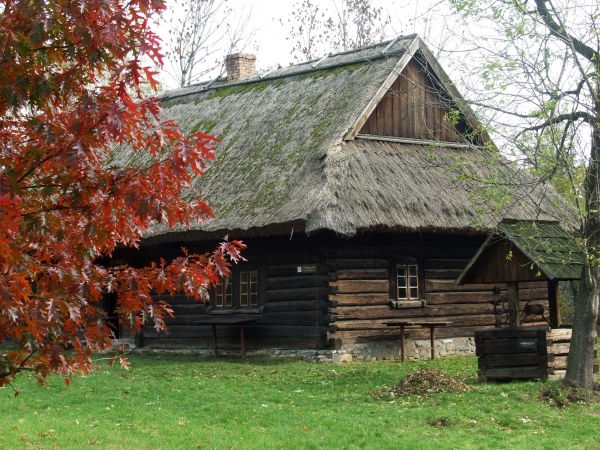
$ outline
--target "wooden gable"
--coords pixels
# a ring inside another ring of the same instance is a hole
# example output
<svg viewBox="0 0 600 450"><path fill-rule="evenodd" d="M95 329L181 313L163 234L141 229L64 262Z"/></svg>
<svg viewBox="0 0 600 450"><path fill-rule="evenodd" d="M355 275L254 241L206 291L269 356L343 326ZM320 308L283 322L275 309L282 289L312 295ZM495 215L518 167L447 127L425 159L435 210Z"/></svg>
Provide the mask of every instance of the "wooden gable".
<svg viewBox="0 0 600 450"><path fill-rule="evenodd" d="M439 80L427 60L416 54L406 65L382 98L361 128L359 134L453 142L467 142L465 135L469 130L468 124L453 105L447 92L442 88Z"/></svg>
<svg viewBox="0 0 600 450"><path fill-rule="evenodd" d="M546 274L540 269L538 265L527 256L515 245L510 240L502 238L496 237L493 239L488 239L477 254L475 266L469 266L470 270L465 269L459 280L459 284L495 284L507 282L542 281L548 280Z"/></svg>

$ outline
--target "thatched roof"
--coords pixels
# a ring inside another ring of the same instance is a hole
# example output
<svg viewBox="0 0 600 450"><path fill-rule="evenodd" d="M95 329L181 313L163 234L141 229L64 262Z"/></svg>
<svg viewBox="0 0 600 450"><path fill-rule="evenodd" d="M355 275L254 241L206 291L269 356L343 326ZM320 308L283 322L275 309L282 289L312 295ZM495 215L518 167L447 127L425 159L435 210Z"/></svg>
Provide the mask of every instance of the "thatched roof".
<svg viewBox="0 0 600 450"><path fill-rule="evenodd" d="M424 45L413 35L354 51L276 70L261 78L257 76L241 81L231 82L221 79L168 92L163 97L164 116L175 120L184 132L203 131L219 136L221 140L217 147L217 160L208 167L205 177L196 180L194 188L203 194L214 209L216 217L189 229L183 226L170 229L158 223L145 241L149 243L158 242L220 238L229 232L236 237L281 234L327 230L346 236L369 231L477 232L478 226L474 219L479 216L469 200L470 191L466 183L456 183L456 171L449 170L458 158L479 173L491 170L484 150L378 141L362 139L346 140L356 130L358 119L385 90L385 84L397 77L401 66ZM529 204L518 204L510 213L510 217L533 218L538 213ZM492 217L484 218L484 222L493 223Z"/></svg>

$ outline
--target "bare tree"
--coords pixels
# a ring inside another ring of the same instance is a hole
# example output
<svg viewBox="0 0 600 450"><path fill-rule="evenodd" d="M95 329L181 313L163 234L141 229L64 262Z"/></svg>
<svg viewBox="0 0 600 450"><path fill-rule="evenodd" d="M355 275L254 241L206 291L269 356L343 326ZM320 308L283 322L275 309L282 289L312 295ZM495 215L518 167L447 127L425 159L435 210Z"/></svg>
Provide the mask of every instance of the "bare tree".
<svg viewBox="0 0 600 450"><path fill-rule="evenodd" d="M323 10L310 0L302 0L302 3L295 3L296 9L288 20L291 24L289 39L293 41L292 53L296 59L302 57L310 60L327 50L336 52L350 50L383 40L386 36L391 19L382 7L375 7L372 0L330 0L331 12L327 8Z"/></svg>
<svg viewBox="0 0 600 450"><path fill-rule="evenodd" d="M200 77L217 70L222 74L226 55L235 51L240 51L252 37L255 31L248 28L252 10L235 11L228 5L227 0L174 0L164 20L169 29L169 36L166 42L166 54L168 61L168 67L164 69L170 77L181 87L189 85L199 81Z"/></svg>
<svg viewBox="0 0 600 450"><path fill-rule="evenodd" d="M593 388L592 369L600 290L600 25L600 3L583 0L494 0L475 2L460 0L450 0L457 14L465 20L457 39L470 50L470 56L462 61L467 76L465 80L473 105L482 107L503 147L522 167L537 175L540 183L551 183L566 195L573 207L569 221L578 228L580 247L585 256L576 302L574 306L573 333L564 384L584 388ZM490 184L494 190L511 190L513 194L523 192L522 186L513 187L503 179L502 183Z"/></svg>

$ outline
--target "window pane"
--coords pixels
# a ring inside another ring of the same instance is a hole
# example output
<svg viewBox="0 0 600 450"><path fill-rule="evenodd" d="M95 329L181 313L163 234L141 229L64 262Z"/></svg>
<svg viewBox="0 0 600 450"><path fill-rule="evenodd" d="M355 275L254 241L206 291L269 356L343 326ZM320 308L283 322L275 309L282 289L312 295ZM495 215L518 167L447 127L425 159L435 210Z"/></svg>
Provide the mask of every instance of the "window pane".
<svg viewBox="0 0 600 450"><path fill-rule="evenodd" d="M248 272L246 271L242 271L244 272L240 272L240 303L239 301L240 306L248 306Z"/></svg>
<svg viewBox="0 0 600 450"><path fill-rule="evenodd" d="M225 306L229 306L228 307L232 306L233 302L232 284L231 280L228 278L224 280L225 282Z"/></svg>
<svg viewBox="0 0 600 450"><path fill-rule="evenodd" d="M417 277L409 277L409 287L417 287L418 285L418 281Z"/></svg>
<svg viewBox="0 0 600 450"><path fill-rule="evenodd" d="M418 289L416 288L412 288L412 287L409 289L410 293L410 298L418 298Z"/></svg>
<svg viewBox="0 0 600 450"><path fill-rule="evenodd" d="M251 271L250 274L250 290L249 288L250 296L250 305L254 306L258 304L258 271Z"/></svg>
<svg viewBox="0 0 600 450"><path fill-rule="evenodd" d="M215 306L219 306L222 307L223 305L223 282L220 282L220 283L216 285L215 305Z"/></svg>
<svg viewBox="0 0 600 450"><path fill-rule="evenodd" d="M398 288L398 299L405 299L407 298L406 293L406 288Z"/></svg>
<svg viewBox="0 0 600 450"><path fill-rule="evenodd" d="M417 266L415 265L410 265L408 266L409 272L409 276L417 276Z"/></svg>

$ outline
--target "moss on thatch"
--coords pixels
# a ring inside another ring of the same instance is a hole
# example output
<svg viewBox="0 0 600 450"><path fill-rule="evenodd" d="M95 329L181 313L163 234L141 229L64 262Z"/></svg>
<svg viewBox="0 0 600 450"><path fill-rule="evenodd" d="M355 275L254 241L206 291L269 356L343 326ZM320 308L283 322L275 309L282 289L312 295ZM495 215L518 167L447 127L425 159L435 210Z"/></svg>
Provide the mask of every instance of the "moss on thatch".
<svg viewBox="0 0 600 450"><path fill-rule="evenodd" d="M489 167L482 155L465 150L360 140L344 143L343 138L389 76L393 74L398 62L414 38L397 40L388 50L390 55L381 53L389 43L331 56L321 70L308 63L279 69L262 79L257 77L243 82L231 83L221 80L164 94L164 116L177 122L184 132L205 131L222 138L217 147L217 159L208 166L205 177L195 180L194 190L202 194L214 208L217 217L194 227L192 233L183 226L173 229L158 225L154 228L151 241L180 240L184 231L190 239L221 237L231 229L241 234L289 233L291 229L313 232L324 229L348 236L362 231L389 230L457 232L474 229L473 220L477 213L471 205L467 188L455 184L449 157L465 156L477 167ZM527 205L521 212L527 216L531 211Z"/></svg>

